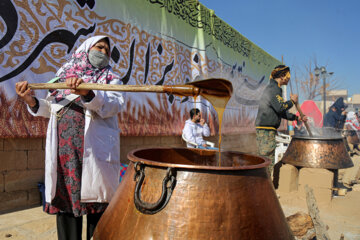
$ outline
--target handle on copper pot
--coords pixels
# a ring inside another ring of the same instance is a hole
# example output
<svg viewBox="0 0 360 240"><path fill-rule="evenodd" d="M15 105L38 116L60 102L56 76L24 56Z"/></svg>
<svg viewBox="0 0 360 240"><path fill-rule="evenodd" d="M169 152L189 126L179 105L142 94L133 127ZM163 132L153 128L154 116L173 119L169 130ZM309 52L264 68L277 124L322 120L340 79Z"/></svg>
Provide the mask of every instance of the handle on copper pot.
<svg viewBox="0 0 360 240"><path fill-rule="evenodd" d="M134 166L135 170L134 181L136 181L134 196L134 203L137 209L141 212L145 214L154 214L158 212L164 208L167 204L171 198L172 192L175 187L176 182L176 178L174 169L169 167L167 171L166 175L162 183L162 192L161 196L157 202L151 203L145 202L141 200L141 187L145 177L145 165L140 162L136 162Z"/></svg>

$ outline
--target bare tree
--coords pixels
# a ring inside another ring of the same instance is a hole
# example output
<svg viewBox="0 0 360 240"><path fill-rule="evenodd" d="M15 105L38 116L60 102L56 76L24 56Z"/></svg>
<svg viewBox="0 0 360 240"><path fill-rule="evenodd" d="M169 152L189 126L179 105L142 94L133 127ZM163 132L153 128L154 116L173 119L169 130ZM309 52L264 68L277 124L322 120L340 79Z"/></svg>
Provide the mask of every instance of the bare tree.
<svg viewBox="0 0 360 240"><path fill-rule="evenodd" d="M296 93L303 99L310 100L314 100L314 99L323 95L323 79L320 79L320 76L315 76L314 70L318 65L315 56L309 60L309 64L305 65L303 68L299 70L295 68L293 82L295 86L291 91L296 90ZM326 79L326 91L330 91L339 88L339 81L335 78L329 75ZM292 88L292 86L289 87Z"/></svg>

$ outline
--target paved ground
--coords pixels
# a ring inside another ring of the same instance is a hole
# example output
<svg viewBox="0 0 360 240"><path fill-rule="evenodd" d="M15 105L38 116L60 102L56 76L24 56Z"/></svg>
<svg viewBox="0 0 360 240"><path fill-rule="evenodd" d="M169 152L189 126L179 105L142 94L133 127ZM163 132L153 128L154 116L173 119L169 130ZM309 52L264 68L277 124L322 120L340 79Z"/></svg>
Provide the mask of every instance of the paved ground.
<svg viewBox="0 0 360 240"><path fill-rule="evenodd" d="M4 240L57 240L56 225L56 217L52 215L47 214L42 211L42 206L25 210L13 212L11 213L0 215L0 239ZM86 239L85 227L83 230L83 239ZM86 218L84 218L84 223L86 227Z"/></svg>

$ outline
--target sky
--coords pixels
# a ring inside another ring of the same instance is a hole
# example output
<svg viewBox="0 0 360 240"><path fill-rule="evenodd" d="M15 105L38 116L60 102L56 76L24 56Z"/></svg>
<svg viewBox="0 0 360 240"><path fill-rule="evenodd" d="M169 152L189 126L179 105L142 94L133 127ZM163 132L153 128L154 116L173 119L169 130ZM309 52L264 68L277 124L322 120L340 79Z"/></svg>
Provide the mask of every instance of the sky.
<svg viewBox="0 0 360 240"><path fill-rule="evenodd" d="M358 79L360 67L360 0L354 0L252 0L248 1L236 0L199 0L203 5L210 9L214 10L216 15L222 19L244 36L274 57L281 61L282 57L286 65L290 66L293 74L295 70L300 75L305 72L305 65L316 59L318 67L325 66L328 72L334 72L332 78L339 83L339 89L347 89L349 97L355 94L360 94L360 79Z"/></svg>

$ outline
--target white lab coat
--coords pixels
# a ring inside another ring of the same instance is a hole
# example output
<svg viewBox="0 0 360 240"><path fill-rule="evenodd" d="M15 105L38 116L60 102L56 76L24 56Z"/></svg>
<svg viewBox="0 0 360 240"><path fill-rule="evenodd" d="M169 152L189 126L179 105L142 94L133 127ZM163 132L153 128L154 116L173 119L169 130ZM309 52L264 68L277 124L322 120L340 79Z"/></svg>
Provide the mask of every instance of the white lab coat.
<svg viewBox="0 0 360 240"><path fill-rule="evenodd" d="M195 144L199 145L206 144L204 143L207 141L203 140L203 136L207 137L210 136L210 130L207 124L205 122L204 126L201 125L197 123L192 122L191 119L187 119L189 120L186 120L185 125L183 129L183 135L184 137L187 141L197 143ZM187 142L187 147L192 148L194 148L194 146L188 143Z"/></svg>
<svg viewBox="0 0 360 240"><path fill-rule="evenodd" d="M82 99L85 111L84 148L81 184L81 202L109 202L114 194L119 183L120 165L120 131L118 127L118 119L117 115L124 101L122 94L118 92L94 90L95 96L90 102L86 102ZM30 113L35 116L41 116L49 118L46 141L45 156L45 194L46 202L50 203L55 196L57 177L57 150L58 145L57 138L57 123L56 112L63 107L55 103L54 98L49 96L45 99L39 99L39 108L36 114L28 107ZM66 97L70 101L78 97L78 95L72 94ZM112 81L111 84L119 84L119 81ZM64 104L66 100L59 102Z"/></svg>

